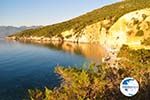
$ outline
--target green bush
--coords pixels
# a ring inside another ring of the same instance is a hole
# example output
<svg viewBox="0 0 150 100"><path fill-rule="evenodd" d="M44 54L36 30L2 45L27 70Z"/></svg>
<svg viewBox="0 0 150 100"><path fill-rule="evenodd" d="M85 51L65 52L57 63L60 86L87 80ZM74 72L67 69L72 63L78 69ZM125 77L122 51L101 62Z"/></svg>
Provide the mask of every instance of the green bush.
<svg viewBox="0 0 150 100"><path fill-rule="evenodd" d="M142 43L143 45L150 46L150 37L146 39L144 39L144 41Z"/></svg>
<svg viewBox="0 0 150 100"><path fill-rule="evenodd" d="M138 32L137 30L136 36L143 36L144 34L143 30L139 30Z"/></svg>
<svg viewBox="0 0 150 100"><path fill-rule="evenodd" d="M136 18L132 18L133 22L133 25L135 25L139 23L139 20Z"/></svg>
<svg viewBox="0 0 150 100"><path fill-rule="evenodd" d="M146 14L142 14L143 21L144 20L148 17L147 16Z"/></svg>
<svg viewBox="0 0 150 100"><path fill-rule="evenodd" d="M136 50L132 50L127 46L123 46L121 50L117 56L122 58L122 59L118 61L118 63L120 67L118 68L110 68L108 64L104 63L100 65L92 64L88 66L89 67L83 69L83 68L77 69L79 68L65 68L60 66L56 67L56 71L60 76L62 80L60 87L55 88L52 90L47 88L46 87L44 91L38 90L29 90L30 98L33 100L110 100L127 100L128 98L124 96L120 93L119 86L120 83L123 78L131 76L138 80L138 81L140 85L140 89L138 94L131 98L133 100L145 100L146 98L150 98L150 94L149 96L150 90L150 63L146 63L146 64L140 61L141 59L150 60L150 51L144 50L143 49L135 51ZM126 53L126 56L125 54L121 53Z"/></svg>

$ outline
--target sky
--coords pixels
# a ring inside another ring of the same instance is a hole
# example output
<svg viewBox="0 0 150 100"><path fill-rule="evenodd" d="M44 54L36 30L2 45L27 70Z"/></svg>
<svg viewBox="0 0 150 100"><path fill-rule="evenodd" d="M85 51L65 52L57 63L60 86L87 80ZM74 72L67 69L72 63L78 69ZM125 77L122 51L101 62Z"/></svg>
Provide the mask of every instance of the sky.
<svg viewBox="0 0 150 100"><path fill-rule="evenodd" d="M0 26L24 26L43 25L48 25L56 23L65 21L73 18L86 13L95 9L102 7L102 6L114 3L119 1L121 0L0 0Z"/></svg>

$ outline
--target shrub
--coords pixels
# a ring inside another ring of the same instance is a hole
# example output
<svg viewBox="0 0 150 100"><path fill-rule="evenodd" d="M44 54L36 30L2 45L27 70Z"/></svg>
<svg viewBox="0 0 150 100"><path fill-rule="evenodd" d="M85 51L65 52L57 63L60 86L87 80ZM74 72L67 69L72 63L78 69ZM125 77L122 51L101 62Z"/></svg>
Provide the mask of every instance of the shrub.
<svg viewBox="0 0 150 100"><path fill-rule="evenodd" d="M132 18L133 22L133 25L135 25L139 23L139 20L136 18Z"/></svg>
<svg viewBox="0 0 150 100"><path fill-rule="evenodd" d="M147 16L146 14L142 14L143 21L144 20L148 17Z"/></svg>
<svg viewBox="0 0 150 100"><path fill-rule="evenodd" d="M143 39L145 40L141 43L144 45L149 46L150 44L150 37L146 39Z"/></svg>
<svg viewBox="0 0 150 100"><path fill-rule="evenodd" d="M143 36L144 34L143 30L139 30L138 32L137 30L136 36Z"/></svg>
<svg viewBox="0 0 150 100"><path fill-rule="evenodd" d="M143 62L140 62L140 59L146 59L150 60L149 58L150 56L150 51L144 50L143 49L135 51L136 50L132 50L127 46L123 46L119 54L118 53L118 57L121 57L122 59L118 61L120 66L119 68L111 68L106 64L108 63L104 63L100 65L93 64L89 65L86 69L80 68L81 69L73 68L65 68L60 66L56 68L56 73L58 73L62 79L62 82L60 86L52 90L51 90L47 88L46 87L44 91L38 90L29 90L29 92L31 99L36 100L110 100L127 100L128 98L124 96L120 93L119 86L121 80L125 77L131 76L138 80L138 81L140 85L140 89L139 93L135 96L130 99L137 100L145 100L146 98L150 98L150 67L149 68L150 64L148 62L146 66ZM127 52L125 56L121 54L124 53ZM146 55L149 54L148 56Z"/></svg>

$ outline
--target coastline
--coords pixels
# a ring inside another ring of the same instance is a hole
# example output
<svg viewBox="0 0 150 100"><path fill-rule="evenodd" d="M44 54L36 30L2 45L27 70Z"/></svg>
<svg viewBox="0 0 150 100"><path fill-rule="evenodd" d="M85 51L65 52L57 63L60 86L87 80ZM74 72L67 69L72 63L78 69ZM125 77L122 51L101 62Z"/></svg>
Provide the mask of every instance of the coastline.
<svg viewBox="0 0 150 100"><path fill-rule="evenodd" d="M7 40L17 40L21 41L19 40L24 41L29 41L40 42L51 43L52 41L65 42L79 43L92 44L100 44L99 41L91 42L86 39L72 38L67 38L69 39L66 38L62 39L64 38L56 37L51 37L53 38L41 36L41 37L34 36L26 37L22 37L12 36L8 36L4 38Z"/></svg>

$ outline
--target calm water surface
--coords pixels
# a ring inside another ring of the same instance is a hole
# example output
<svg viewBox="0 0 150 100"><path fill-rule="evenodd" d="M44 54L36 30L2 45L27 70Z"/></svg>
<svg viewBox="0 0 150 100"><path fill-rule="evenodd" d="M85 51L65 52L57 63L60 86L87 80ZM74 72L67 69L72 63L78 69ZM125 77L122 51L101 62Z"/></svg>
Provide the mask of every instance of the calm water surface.
<svg viewBox="0 0 150 100"><path fill-rule="evenodd" d="M28 89L32 89L37 88L41 89L45 87L46 86L50 88L54 88L54 87L59 85L60 81L58 75L54 73L54 69L56 65L69 66L80 66L83 64L87 64L90 62L99 62L102 56L104 56L104 51L101 47L97 45L83 44L63 43L50 43L52 44L47 43L43 44L31 43L24 43L13 41L7 41L1 38L0 39L0 100L12 100L29 99L28 96Z"/></svg>

